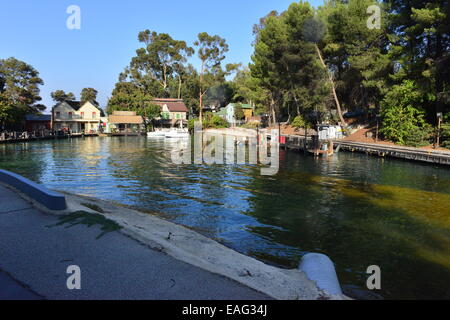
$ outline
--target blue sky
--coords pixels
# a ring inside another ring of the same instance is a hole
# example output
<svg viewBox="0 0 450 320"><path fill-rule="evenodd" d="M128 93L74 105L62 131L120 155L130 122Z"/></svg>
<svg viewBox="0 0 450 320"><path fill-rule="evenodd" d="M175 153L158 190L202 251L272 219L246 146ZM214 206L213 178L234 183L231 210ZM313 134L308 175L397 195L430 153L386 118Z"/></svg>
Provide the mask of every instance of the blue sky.
<svg viewBox="0 0 450 320"><path fill-rule="evenodd" d="M174 39L187 41L191 46L199 32L205 31L211 34L218 34L226 39L230 47L226 62L240 62L248 65L253 49L251 45L253 40L252 27L263 16L272 10L284 11L294 0L229 0L225 1L207 0L169 0L165 1L145 0L112 1L108 0L27 0L7 0L0 5L0 29L2 33L0 44L0 58L15 57L32 65L38 70L45 83L41 88L43 103L48 107L54 105L49 94L58 89L73 92L78 98L83 87L93 87L99 91L99 103L104 107L121 71L127 66L139 45L137 38L139 31L149 29L153 31L169 33ZM66 21L69 16L66 11L70 5L78 5L81 10L81 30L69 30L66 26ZM319 6L324 0L310 0L311 5ZM191 62L197 66L197 62L194 57Z"/></svg>

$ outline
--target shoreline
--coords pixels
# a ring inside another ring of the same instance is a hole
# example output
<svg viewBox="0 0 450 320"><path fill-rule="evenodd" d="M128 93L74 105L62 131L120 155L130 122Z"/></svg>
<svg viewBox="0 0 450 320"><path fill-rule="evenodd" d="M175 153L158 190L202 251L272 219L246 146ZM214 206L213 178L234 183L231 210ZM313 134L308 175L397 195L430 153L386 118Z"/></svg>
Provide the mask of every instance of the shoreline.
<svg viewBox="0 0 450 320"><path fill-rule="evenodd" d="M62 216L78 211L83 211L94 214L101 214L107 219L116 223L122 227L118 232L137 241L151 249L212 273L223 276L278 300L350 300L344 295L333 295L319 288L315 282L309 279L303 271L296 269L291 270L278 268L237 252L213 240L185 227L160 218L150 214L141 212L115 202L98 199L64 192L68 209L59 211L50 210L11 186L2 184L16 192L19 196L32 203L35 208L46 214ZM103 213L98 212L99 208Z"/></svg>

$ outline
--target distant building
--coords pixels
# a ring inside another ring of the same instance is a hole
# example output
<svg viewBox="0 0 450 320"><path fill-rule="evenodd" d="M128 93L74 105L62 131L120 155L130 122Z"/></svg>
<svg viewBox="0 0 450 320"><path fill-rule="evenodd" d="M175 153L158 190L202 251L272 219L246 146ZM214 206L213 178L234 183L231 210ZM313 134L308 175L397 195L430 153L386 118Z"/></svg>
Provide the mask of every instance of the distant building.
<svg viewBox="0 0 450 320"><path fill-rule="evenodd" d="M108 133L140 133L145 130L143 118L139 116L133 111L114 111L112 115L109 115L108 119L108 123L109 127Z"/></svg>
<svg viewBox="0 0 450 320"><path fill-rule="evenodd" d="M54 130L69 130L73 133L98 133L104 126L105 115L102 109L96 106L92 102L87 102L82 105L77 101L65 101L57 104L52 110L52 121Z"/></svg>
<svg viewBox="0 0 450 320"><path fill-rule="evenodd" d="M46 130L51 130L51 126L52 118L50 114L46 115L40 115L30 114L25 116L25 130L28 132L38 132Z"/></svg>
<svg viewBox="0 0 450 320"><path fill-rule="evenodd" d="M161 106L161 120L162 124L166 125L175 126L181 122L183 123L187 123L188 113L188 109L182 99L157 98L152 101L153 104Z"/></svg>
<svg viewBox="0 0 450 320"><path fill-rule="evenodd" d="M231 124L235 123L236 122L235 113L236 107L239 105L235 103L230 103L225 107L220 110L217 114L226 120ZM244 114L245 120L246 122L253 117L254 109L255 108L248 104L240 104L240 106Z"/></svg>

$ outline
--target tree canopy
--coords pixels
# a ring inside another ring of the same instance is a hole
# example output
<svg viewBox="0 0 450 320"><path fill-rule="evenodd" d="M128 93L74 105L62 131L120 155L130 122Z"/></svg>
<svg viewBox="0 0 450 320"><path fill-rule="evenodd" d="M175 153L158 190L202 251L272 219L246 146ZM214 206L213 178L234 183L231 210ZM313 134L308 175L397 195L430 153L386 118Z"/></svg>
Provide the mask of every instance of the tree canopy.
<svg viewBox="0 0 450 320"><path fill-rule="evenodd" d="M40 96L40 90L39 86L44 84L43 80L39 77L39 72L30 65L24 62L14 58L0 59L0 126L5 128L17 125L27 113L39 113L47 108L38 102L42 100Z"/></svg>
<svg viewBox="0 0 450 320"><path fill-rule="evenodd" d="M67 101L75 101L76 99L75 95L71 92L66 93L64 90L57 90L51 93L51 95L52 99L57 103Z"/></svg>

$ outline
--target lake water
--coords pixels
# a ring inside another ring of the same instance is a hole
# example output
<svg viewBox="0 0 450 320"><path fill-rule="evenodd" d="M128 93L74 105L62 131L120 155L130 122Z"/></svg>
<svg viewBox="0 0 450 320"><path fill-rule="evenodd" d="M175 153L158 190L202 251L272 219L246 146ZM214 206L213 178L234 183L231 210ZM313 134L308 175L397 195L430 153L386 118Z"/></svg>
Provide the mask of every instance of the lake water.
<svg viewBox="0 0 450 320"><path fill-rule="evenodd" d="M196 165L178 166L171 163L170 153L175 146L164 139L159 140L131 137L117 138L92 138L0 145L0 168L15 172L52 188L123 203L193 229L238 251L268 263L287 268L296 268L304 253L317 252L326 254L335 262L340 281L344 288L353 294L366 291L367 266L380 265L382 273L382 289L376 294L389 299L450 299L450 168L425 164L371 157L359 154L340 153L329 159L318 159L295 152L280 151L280 170L276 176L261 176L259 167L235 165Z"/></svg>

